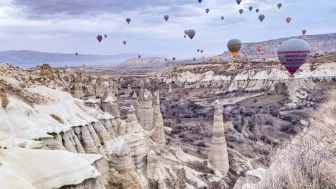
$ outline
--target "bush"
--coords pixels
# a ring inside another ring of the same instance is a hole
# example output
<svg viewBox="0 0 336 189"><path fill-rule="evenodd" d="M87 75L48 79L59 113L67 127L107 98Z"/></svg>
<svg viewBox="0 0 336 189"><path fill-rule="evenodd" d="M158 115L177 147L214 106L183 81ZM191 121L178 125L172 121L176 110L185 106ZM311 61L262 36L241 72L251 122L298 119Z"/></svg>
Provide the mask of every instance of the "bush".
<svg viewBox="0 0 336 189"><path fill-rule="evenodd" d="M205 141L201 141L197 143L198 148L199 147L203 147L204 148L208 146L206 145Z"/></svg>

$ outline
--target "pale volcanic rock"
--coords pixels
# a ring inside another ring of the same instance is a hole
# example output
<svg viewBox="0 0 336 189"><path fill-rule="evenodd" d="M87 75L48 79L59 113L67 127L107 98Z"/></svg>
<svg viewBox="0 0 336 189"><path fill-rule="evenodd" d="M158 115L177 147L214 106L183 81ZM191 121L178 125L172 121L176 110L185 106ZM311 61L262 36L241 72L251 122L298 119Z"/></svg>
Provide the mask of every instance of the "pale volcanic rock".
<svg viewBox="0 0 336 189"><path fill-rule="evenodd" d="M131 94L132 93L132 89L129 83L128 85L128 89L127 87L128 94Z"/></svg>
<svg viewBox="0 0 336 189"><path fill-rule="evenodd" d="M138 98L136 93L134 92L132 96L132 106L134 107L136 116L138 121L140 120L138 110L138 106L139 106L138 102Z"/></svg>
<svg viewBox="0 0 336 189"><path fill-rule="evenodd" d="M144 88L144 85L142 81L141 82L141 89L139 94L138 103L138 107L139 121L141 126L147 131L151 131L153 128L153 104L152 106L153 101L152 100L153 98L151 94L148 90Z"/></svg>
<svg viewBox="0 0 336 189"><path fill-rule="evenodd" d="M159 93L160 92L156 91L154 93L155 100L154 98L154 133L153 137L154 141L162 145L164 145L166 142L165 133L164 128L162 115L160 110L160 106Z"/></svg>
<svg viewBox="0 0 336 189"><path fill-rule="evenodd" d="M101 142L105 142L110 140L112 139L110 135L105 128L100 122L95 122L97 123L93 123L93 127L99 137L99 138Z"/></svg>
<svg viewBox="0 0 336 189"><path fill-rule="evenodd" d="M97 153L98 153L98 150L96 146L95 147L95 143L91 136L91 135L88 129L86 128L88 127L80 127L80 131L82 139L81 138L83 145L83 147L86 153L92 153L90 154Z"/></svg>
<svg viewBox="0 0 336 189"><path fill-rule="evenodd" d="M227 173L229 169L229 165L227 147L224 133L223 112L223 107L221 103L217 100L216 100L214 104L215 111L214 113L213 130L213 134L209 152L208 159L211 165L215 167L224 174L228 174Z"/></svg>
<svg viewBox="0 0 336 189"><path fill-rule="evenodd" d="M7 174L14 175L19 178L24 179L36 188L59 188L66 185L75 185L80 183L87 179L96 178L101 174L89 163L99 159L103 156L99 155L86 155L90 161L79 156L77 154L62 150L58 151L52 150L33 150L21 148L12 148L14 149L0 150L0 162L4 163L0 167L0 175ZM11 176L6 179L13 179ZM0 182L0 186L4 182Z"/></svg>
<svg viewBox="0 0 336 189"><path fill-rule="evenodd" d="M173 92L172 88L171 83L169 83L168 94L172 94Z"/></svg>

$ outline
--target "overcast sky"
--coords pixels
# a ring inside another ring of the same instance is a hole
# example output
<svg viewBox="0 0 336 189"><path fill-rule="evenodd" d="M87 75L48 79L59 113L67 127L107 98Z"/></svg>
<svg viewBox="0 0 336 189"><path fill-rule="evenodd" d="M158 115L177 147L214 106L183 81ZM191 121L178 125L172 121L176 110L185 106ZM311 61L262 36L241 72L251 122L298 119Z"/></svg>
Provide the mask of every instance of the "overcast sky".
<svg viewBox="0 0 336 189"><path fill-rule="evenodd" d="M174 56L179 59L197 56L196 48L203 49L206 55L218 55L227 49L227 41L233 38L239 38L243 43L263 41L270 39L300 35L302 29L307 29L307 35L313 34L332 33L336 32L336 1L332 0L242 0L241 4L237 5L236 0L203 0L200 5L197 0L0 0L0 50L30 50L46 52L72 53L77 52L84 54L100 54L111 55L121 53L137 53L156 54L166 56ZM196 34L193 40L183 38L185 29L194 29ZM108 38L99 43L96 39L97 34L107 34ZM266 19L261 23L258 18L259 14L264 14ZM284 19L289 16L293 19L288 25ZM170 16L168 23L162 18L166 14ZM132 19L130 25L125 21L128 17ZM277 3L283 4L280 10L276 7ZM243 15L238 14L239 9L244 9ZM256 7L261 10L258 15L255 11ZM209 15L205 11L206 7L210 9ZM253 11L249 11L248 6L253 6ZM123 40L127 41L126 45L121 44ZM219 18L222 16L226 17L223 21Z"/></svg>

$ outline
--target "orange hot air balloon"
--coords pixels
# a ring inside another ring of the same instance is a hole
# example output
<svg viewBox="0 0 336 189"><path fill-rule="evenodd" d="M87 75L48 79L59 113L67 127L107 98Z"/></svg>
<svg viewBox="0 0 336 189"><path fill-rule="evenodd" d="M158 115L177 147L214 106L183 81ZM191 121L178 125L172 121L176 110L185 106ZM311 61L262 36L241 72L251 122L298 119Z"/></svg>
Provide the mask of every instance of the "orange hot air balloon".
<svg viewBox="0 0 336 189"><path fill-rule="evenodd" d="M259 53L262 49L262 45L257 45L257 50Z"/></svg>
<svg viewBox="0 0 336 189"><path fill-rule="evenodd" d="M291 21L291 17L287 17L286 20L287 24L288 23Z"/></svg>
<svg viewBox="0 0 336 189"><path fill-rule="evenodd" d="M302 31L302 35L305 35L306 33L306 29L303 29Z"/></svg>

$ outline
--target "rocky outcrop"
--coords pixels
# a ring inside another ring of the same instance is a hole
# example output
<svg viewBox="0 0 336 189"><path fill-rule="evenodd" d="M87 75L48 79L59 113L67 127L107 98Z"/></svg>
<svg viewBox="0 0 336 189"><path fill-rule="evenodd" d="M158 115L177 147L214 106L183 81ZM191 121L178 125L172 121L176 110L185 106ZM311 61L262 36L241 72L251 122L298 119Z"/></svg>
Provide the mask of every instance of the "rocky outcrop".
<svg viewBox="0 0 336 189"><path fill-rule="evenodd" d="M153 102L153 98L151 94L148 90L144 88L144 84L142 80L140 84L141 86L141 88L138 99L138 114L140 125L147 131L149 131L153 129Z"/></svg>
<svg viewBox="0 0 336 189"><path fill-rule="evenodd" d="M136 116L138 121L140 120L139 114L138 111L138 98L136 93L133 93L132 98L132 106L134 107Z"/></svg>
<svg viewBox="0 0 336 189"><path fill-rule="evenodd" d="M132 90L130 84L128 84L128 89L127 89L129 96L132 92Z"/></svg>
<svg viewBox="0 0 336 189"><path fill-rule="evenodd" d="M214 104L215 111L214 113L213 130L213 134L211 142L210 149L208 157L208 162L215 167L224 174L228 174L227 173L229 169L229 165L227 147L224 133L223 112L223 107L221 103L217 100L216 100Z"/></svg>
<svg viewBox="0 0 336 189"><path fill-rule="evenodd" d="M46 76L51 75L55 73L54 69L48 64L42 64L44 65L40 66L40 76Z"/></svg>
<svg viewBox="0 0 336 189"><path fill-rule="evenodd" d="M159 93L157 90L155 93L154 91L154 131L153 138L155 142L162 145L166 143L165 134L164 128L162 115L160 110L160 106Z"/></svg>

